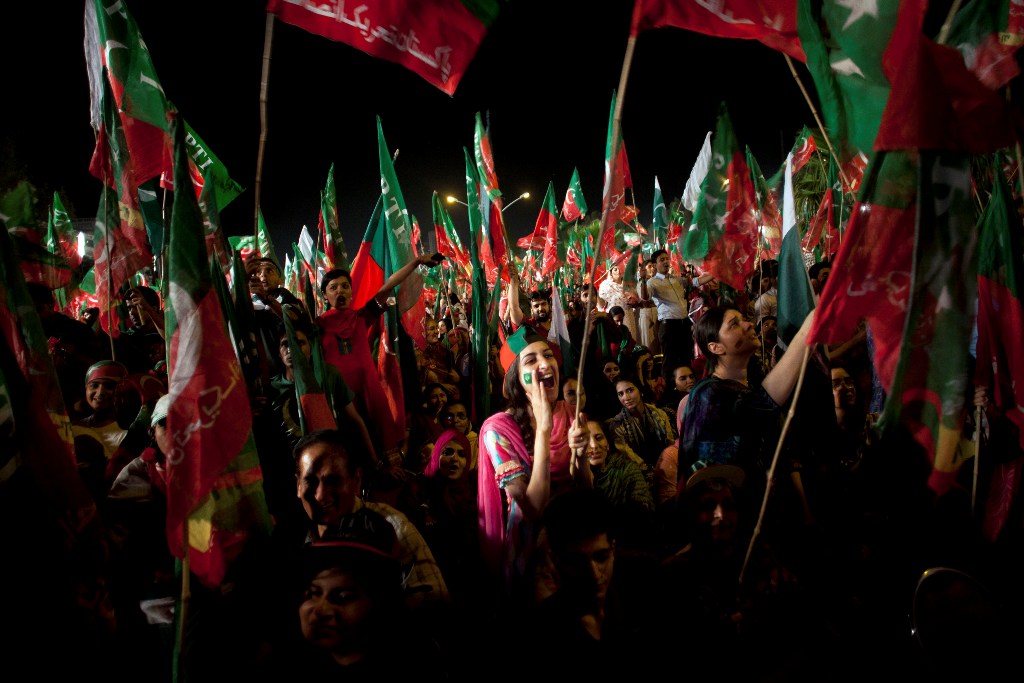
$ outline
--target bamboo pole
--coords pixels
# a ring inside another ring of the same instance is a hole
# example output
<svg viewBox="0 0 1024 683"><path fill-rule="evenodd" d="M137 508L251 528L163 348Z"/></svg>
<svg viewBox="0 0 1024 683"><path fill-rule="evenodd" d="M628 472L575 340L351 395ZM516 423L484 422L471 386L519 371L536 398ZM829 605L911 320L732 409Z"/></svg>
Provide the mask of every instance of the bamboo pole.
<svg viewBox="0 0 1024 683"><path fill-rule="evenodd" d="M982 405L975 406L974 425L974 433L973 437L974 445L974 456L972 486L971 503L971 507L972 517L976 514L977 489L979 476L980 467L979 463L980 459L981 432L982 430Z"/></svg>
<svg viewBox="0 0 1024 683"><path fill-rule="evenodd" d="M761 529L772 487L776 468L785 439L795 413L797 403L805 376L812 346L807 345L804 350L800 371L789 409L785 420L767 476L767 483L760 511L744 560L739 576L739 584L743 583L747 566L749 562L756 541Z"/></svg>
<svg viewBox="0 0 1024 683"><path fill-rule="evenodd" d="M619 156L617 152L621 138L621 116L629 72L635 48L636 36L631 34L627 44L616 100L616 107L613 115L612 128L612 158L606 181L607 185L618 168L618 160ZM605 201L603 207L600 227L596 241L594 258L589 277L589 286L596 288L594 281L596 277L600 247L605 231L615 226L609 226L610 220L610 202ZM584 321L582 343L577 375L578 386L582 386L585 364L589 343L589 333L594 305L588 305ZM578 402L574 417L574 422L578 420L580 410Z"/></svg>
<svg viewBox="0 0 1024 683"><path fill-rule="evenodd" d="M822 134L831 155L836 161L838 167L838 171L843 182L844 187L849 187L850 183L843 170L841 162L833 147L832 143L820 118L819 114L797 72L792 59L789 55L783 54L784 57L793 77L801 91Z"/></svg>
<svg viewBox="0 0 1024 683"><path fill-rule="evenodd" d="M260 134L254 187L255 203L254 228L254 244L258 246L258 227L259 223L263 162L268 129L267 118L267 98L274 20L274 13L267 12L264 47L263 64L260 91L260 110L261 130Z"/></svg>

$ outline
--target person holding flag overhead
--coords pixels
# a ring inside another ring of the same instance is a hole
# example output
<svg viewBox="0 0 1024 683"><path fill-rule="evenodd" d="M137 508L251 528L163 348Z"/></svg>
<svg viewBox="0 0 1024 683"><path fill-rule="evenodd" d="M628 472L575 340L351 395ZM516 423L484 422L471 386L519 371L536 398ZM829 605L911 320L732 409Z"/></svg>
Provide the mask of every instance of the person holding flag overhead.
<svg viewBox="0 0 1024 683"><path fill-rule="evenodd" d="M441 261L430 255L420 255L409 262L389 278L365 306L358 310L351 309L354 291L350 273L346 270L336 269L329 271L323 276L320 289L327 300L328 310L316 320L321 330L325 360L340 371L346 383L354 393L360 411L384 453L397 449L404 435L404 425L395 425L376 370L377 364L372 357L367 334L368 326L377 322L387 307L392 290L408 278L419 265L436 266Z"/></svg>

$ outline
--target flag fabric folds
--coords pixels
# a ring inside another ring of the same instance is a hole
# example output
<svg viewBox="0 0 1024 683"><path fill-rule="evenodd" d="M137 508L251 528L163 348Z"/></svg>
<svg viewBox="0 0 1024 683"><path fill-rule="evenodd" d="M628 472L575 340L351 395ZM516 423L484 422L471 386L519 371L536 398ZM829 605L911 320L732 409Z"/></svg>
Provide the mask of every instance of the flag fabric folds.
<svg viewBox="0 0 1024 683"><path fill-rule="evenodd" d="M562 209L562 216L566 222L570 222L578 220L586 215L588 208L582 191L578 169L574 168L573 174L567 189Z"/></svg>
<svg viewBox="0 0 1024 683"><path fill-rule="evenodd" d="M698 264L702 271L711 273L720 281L737 290L742 290L748 277L754 270L758 234L756 200L750 169L736 139L724 102L720 107L715 135L712 142L712 158L718 160L710 167L701 187L701 194L694 211L693 222L686 234L682 256L687 262Z"/></svg>
<svg viewBox="0 0 1024 683"><path fill-rule="evenodd" d="M636 0L631 34L635 36L641 31L662 27L677 27L716 37L757 40L800 61L805 60L797 33L796 9L794 3L783 0L719 0L715 2L674 2L670 0Z"/></svg>
<svg viewBox="0 0 1024 683"><path fill-rule="evenodd" d="M352 46L371 56L399 64L414 72L449 95L453 94L499 10L498 0L434 0L428 4L409 0L383 0L346 7L344 2L310 3L300 0L269 0L267 10L281 20L315 34Z"/></svg>
<svg viewBox="0 0 1024 683"><path fill-rule="evenodd" d="M782 236L779 260L778 306L777 319L778 340L780 348L785 349L802 324L807 315L815 306L812 288L802 254L800 232L796 219L792 172L794 154L790 153L785 164L782 222Z"/></svg>
<svg viewBox="0 0 1024 683"><path fill-rule="evenodd" d="M1024 251L1021 235L1021 220L1004 177L996 165L993 191L980 221L980 234L978 274L977 359L976 384L987 388L992 404L1018 426L1021 446L1024 450L1024 348L1020 341L1024 338L1024 267L1020 258Z"/></svg>
<svg viewBox="0 0 1024 683"><path fill-rule="evenodd" d="M167 456L167 530L169 547L176 557L183 558L188 551L192 571L205 585L219 586L229 566L251 534L269 532L269 519L262 487L262 475L252 436L252 417L244 378L227 333L223 313L212 285L204 241L202 218L194 193L178 191L174 194L167 267L169 283L165 314L168 354L170 407L166 423L172 446ZM177 187L187 186L188 170L183 127L174 124Z"/></svg>

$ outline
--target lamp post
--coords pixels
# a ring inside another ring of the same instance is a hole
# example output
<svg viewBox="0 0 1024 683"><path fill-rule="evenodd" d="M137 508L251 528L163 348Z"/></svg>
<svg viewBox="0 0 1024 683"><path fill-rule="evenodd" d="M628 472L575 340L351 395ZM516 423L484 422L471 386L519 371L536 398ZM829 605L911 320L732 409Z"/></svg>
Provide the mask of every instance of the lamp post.
<svg viewBox="0 0 1024 683"><path fill-rule="evenodd" d="M502 207L502 213L512 205L522 199L529 198L531 193L525 192L520 195ZM464 202L451 195L447 195L445 200L449 203L458 203L468 208L468 205Z"/></svg>
<svg viewBox="0 0 1024 683"><path fill-rule="evenodd" d="M525 192L520 195L511 201L502 208L503 212L511 206L522 199L529 198L531 193Z"/></svg>

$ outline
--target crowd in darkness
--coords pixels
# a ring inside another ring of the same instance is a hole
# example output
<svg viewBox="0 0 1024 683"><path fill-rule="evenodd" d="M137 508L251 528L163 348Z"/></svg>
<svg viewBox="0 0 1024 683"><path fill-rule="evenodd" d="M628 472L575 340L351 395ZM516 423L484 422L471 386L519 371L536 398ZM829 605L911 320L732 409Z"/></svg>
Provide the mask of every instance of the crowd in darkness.
<svg viewBox="0 0 1024 683"><path fill-rule="evenodd" d="M498 329L486 348L474 348L464 301L443 291L423 321L414 374L403 375L407 422L397 424L367 338L415 269L438 267L440 256L420 256L392 275L362 308L352 308L357 285L347 270L329 270L318 284L326 309L318 316L284 287L277 262L256 256L245 263L260 367L249 387L253 434L273 531L251 537L230 562L219 586L190 580L184 602L181 568L166 546L166 459L171 440L163 301L145 285L121 290L128 328L111 342L92 308L76 319L59 312L49 288L29 284L73 426L78 475L99 510L101 531L90 556L63 563L59 548L10 562L44 568L32 597L11 599L20 642L53 654L33 667L115 680L186 680L401 680L468 680L640 675L774 681L852 681L879 674L914 679L984 678L1013 665L1003 660L1023 633L1011 617L1022 605L1019 583L1022 516L1015 499L1006 505L993 532L992 471L1021 459L1011 423L988 406L984 390L967 388L980 411L967 416L963 441L984 436L981 467L964 466L942 496L927 487L932 464L909 432L877 423L885 399L873 372L869 329L836 346L807 346L813 310L788 344L779 344L777 263L762 262L742 292L691 272L674 273L669 253L657 249L635 283L612 263L596 283L576 283L563 294L513 276L499 288ZM332 424L311 429L295 378L306 366L317 367ZM474 360L486 354L491 410L481 415ZM552 334L553 304L565 311L568 345ZM808 273L820 292L831 267L823 260Z"/></svg>

